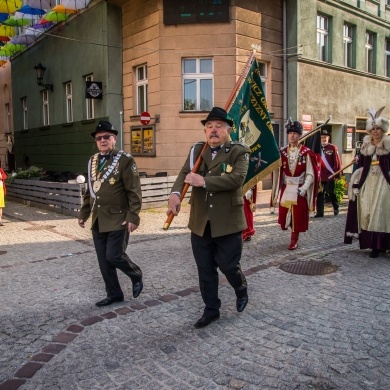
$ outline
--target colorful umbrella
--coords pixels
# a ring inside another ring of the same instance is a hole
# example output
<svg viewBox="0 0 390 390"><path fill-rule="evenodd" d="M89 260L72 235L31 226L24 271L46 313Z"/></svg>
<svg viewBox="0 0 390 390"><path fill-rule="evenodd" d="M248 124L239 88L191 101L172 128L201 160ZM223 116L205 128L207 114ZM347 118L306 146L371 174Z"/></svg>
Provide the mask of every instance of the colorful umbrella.
<svg viewBox="0 0 390 390"><path fill-rule="evenodd" d="M7 38L15 36L16 34L15 28L11 26L1 25L0 26L0 40L5 40L1 38L4 37L6 37Z"/></svg>
<svg viewBox="0 0 390 390"><path fill-rule="evenodd" d="M0 56L3 57L8 57L12 56L13 52L12 54L10 51L3 48L1 48L0 51Z"/></svg>
<svg viewBox="0 0 390 390"><path fill-rule="evenodd" d="M37 29L48 29L54 25L54 23L53 22L49 22L44 20L41 20L41 21L32 25L32 28Z"/></svg>
<svg viewBox="0 0 390 390"><path fill-rule="evenodd" d="M26 4L25 4L17 11L24 14L35 15L42 15L46 13L47 12L40 8L34 8Z"/></svg>
<svg viewBox="0 0 390 390"><path fill-rule="evenodd" d="M15 12L21 8L22 6L22 2L19 0L1 0L0 3L0 13L8 13L10 14Z"/></svg>
<svg viewBox="0 0 390 390"><path fill-rule="evenodd" d="M61 3L65 8L68 8L78 10L82 9L87 7L87 6L91 0L62 0Z"/></svg>
<svg viewBox="0 0 390 390"><path fill-rule="evenodd" d="M15 44L19 44L23 45L28 46L35 42L38 38L37 36L30 34L23 34L16 36L11 39L11 43Z"/></svg>
<svg viewBox="0 0 390 390"><path fill-rule="evenodd" d="M63 13L54 11L49 11L51 12L46 13L41 20L42 22L43 18L46 22L59 22L67 20L69 17L68 15Z"/></svg>
<svg viewBox="0 0 390 390"><path fill-rule="evenodd" d="M28 5L33 8L48 9L50 9L56 5L56 1L54 0L24 0L24 2L27 6Z"/></svg>
<svg viewBox="0 0 390 390"><path fill-rule="evenodd" d="M9 42L1 49L4 50L11 52L12 54L18 51L21 51L25 49L26 47L26 45L21 44L17 44L11 43Z"/></svg>
<svg viewBox="0 0 390 390"><path fill-rule="evenodd" d="M77 10L68 8L65 8L65 6L61 4L56 6L51 10L53 11L66 14L68 15L77 13Z"/></svg>
<svg viewBox="0 0 390 390"><path fill-rule="evenodd" d="M0 13L0 22L2 22L8 19L10 16L8 13Z"/></svg>
<svg viewBox="0 0 390 390"><path fill-rule="evenodd" d="M27 19L21 18L16 18L13 16L11 16L11 17L3 22L4 25L9 26L17 26L19 27L28 25L31 21Z"/></svg>

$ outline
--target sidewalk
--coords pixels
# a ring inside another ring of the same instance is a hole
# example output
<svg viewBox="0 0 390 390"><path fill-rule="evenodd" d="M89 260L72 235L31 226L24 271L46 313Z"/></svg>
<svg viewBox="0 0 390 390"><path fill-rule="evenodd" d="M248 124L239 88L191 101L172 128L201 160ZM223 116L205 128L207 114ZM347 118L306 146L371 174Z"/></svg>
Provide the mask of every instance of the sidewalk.
<svg viewBox="0 0 390 390"><path fill-rule="evenodd" d="M251 241L244 244L242 267L248 279L250 302L243 313L236 313L234 290L221 278L220 295L222 302L221 319L202 329L192 327L202 312L203 304L198 290L197 273L192 254L187 226L189 206L184 205L181 214L174 219L168 232L161 229L166 218L164 209L143 210L141 214L141 226L131 237L128 254L143 269L145 289L137 300L131 298L131 282L120 273L121 284L124 288L125 301L105 308L97 308L94 303L103 298L105 293L89 229L79 229L76 219L8 201L4 213L5 226L0 231L0 273L1 293L0 332L0 390L25 389L159 389L246 389L296 389L389 390L390 383L390 255L383 255L376 259L369 259L367 251L360 251L356 243L349 246L343 244L346 204L342 205L340 213L336 218L328 207L325 218L311 219L309 232L301 235L298 251L287 251L290 232L282 232L277 223L277 214L271 215L268 208L269 192L265 191L259 195L255 222L256 234ZM292 264L298 260L329 262L338 267L336 272L318 276L298 275L282 271L279 266Z"/></svg>

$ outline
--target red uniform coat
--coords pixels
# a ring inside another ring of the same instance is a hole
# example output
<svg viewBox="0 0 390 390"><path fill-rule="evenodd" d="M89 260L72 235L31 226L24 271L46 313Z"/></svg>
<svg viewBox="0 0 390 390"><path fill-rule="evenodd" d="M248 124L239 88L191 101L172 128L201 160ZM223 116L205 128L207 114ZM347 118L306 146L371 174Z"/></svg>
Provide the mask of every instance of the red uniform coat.
<svg viewBox="0 0 390 390"><path fill-rule="evenodd" d="M314 211L319 176L317 159L314 153L308 148L302 145L298 157L298 161L294 172L291 172L289 167L287 151L287 147L280 150L282 165L280 169L280 198L281 200L286 186L284 182L285 176L298 177L303 173L305 173L307 168L307 159L310 159L314 172L314 180L309 190L314 192L310 203L309 205L306 197L298 196L297 199L297 205L291 205L292 212L291 219L292 226L291 227L293 232L304 232L308 230L309 218L309 208ZM279 205L279 211L278 222L283 230L286 230L286 221L289 208ZM302 183L298 186L301 187Z"/></svg>
<svg viewBox="0 0 390 390"><path fill-rule="evenodd" d="M327 145L321 147L323 152L321 157L326 159L326 160L333 172L329 171L325 164L321 161L321 182L329 181L328 177L341 169L341 163L339 155L337 146L328 143ZM330 179L331 180L335 180L335 176L334 178Z"/></svg>

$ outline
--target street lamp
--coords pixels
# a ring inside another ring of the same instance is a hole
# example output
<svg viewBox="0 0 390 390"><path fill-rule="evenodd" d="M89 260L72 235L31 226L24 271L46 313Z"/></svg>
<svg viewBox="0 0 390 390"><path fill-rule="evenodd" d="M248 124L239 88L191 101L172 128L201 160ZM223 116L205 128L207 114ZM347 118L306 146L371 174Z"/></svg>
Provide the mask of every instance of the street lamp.
<svg viewBox="0 0 390 390"><path fill-rule="evenodd" d="M34 70L36 71L37 84L42 87L51 91L53 91L53 85L51 84L44 84L43 82L43 78L45 73L46 67L44 67L40 62L38 65L34 66Z"/></svg>

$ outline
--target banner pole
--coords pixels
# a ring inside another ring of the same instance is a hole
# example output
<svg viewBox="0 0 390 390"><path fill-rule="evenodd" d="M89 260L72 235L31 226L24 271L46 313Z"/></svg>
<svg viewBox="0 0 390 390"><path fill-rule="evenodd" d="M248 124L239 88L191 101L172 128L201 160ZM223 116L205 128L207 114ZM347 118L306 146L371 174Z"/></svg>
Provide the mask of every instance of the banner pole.
<svg viewBox="0 0 390 390"><path fill-rule="evenodd" d="M227 112L234 99L237 92L241 86L241 85L247 76L251 65L255 57L256 52L260 46L256 45L252 45L252 52L243 70L232 91L224 107ZM191 172L195 174L198 170L202 161L202 155L208 145L206 141L203 147L198 158L195 163ZM174 215L173 213L170 213L167 218L163 226L163 230L168 230L172 221L173 221ZM189 184L185 183L181 192L180 203L182 202L189 188Z"/></svg>

